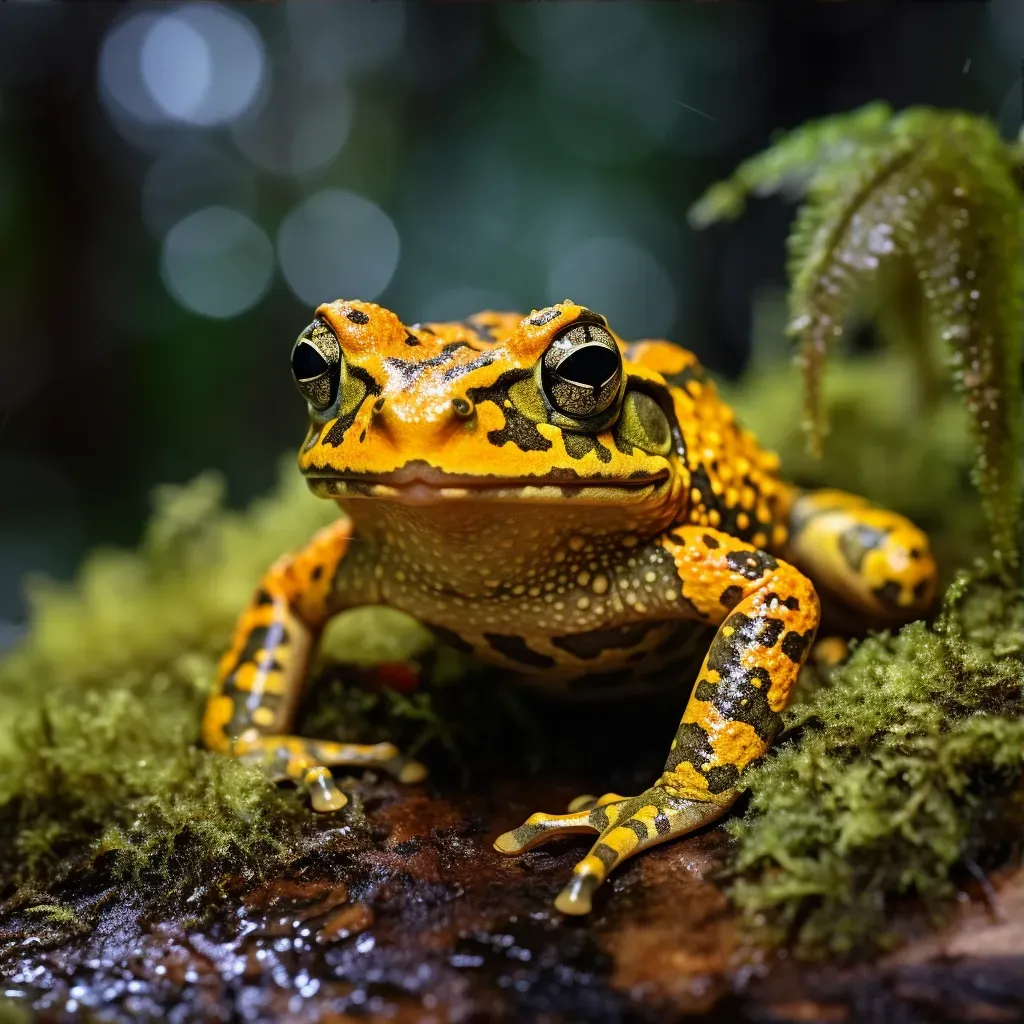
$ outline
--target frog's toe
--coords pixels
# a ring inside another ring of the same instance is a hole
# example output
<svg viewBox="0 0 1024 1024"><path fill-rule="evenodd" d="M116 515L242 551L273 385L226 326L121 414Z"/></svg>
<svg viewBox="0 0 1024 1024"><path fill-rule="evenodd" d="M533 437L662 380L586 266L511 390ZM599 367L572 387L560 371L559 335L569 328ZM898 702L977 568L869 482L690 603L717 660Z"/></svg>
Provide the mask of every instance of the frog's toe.
<svg viewBox="0 0 1024 1024"><path fill-rule="evenodd" d="M428 770L426 766L417 760L400 755L396 755L388 761L380 763L378 767L392 775L398 781L404 784L412 784L422 782L428 775Z"/></svg>
<svg viewBox="0 0 1024 1024"><path fill-rule="evenodd" d="M348 803L348 799L338 787L329 769L325 767L314 767L307 770L303 780L303 784L310 798L311 805L315 811L322 813L337 811L341 809Z"/></svg>
<svg viewBox="0 0 1024 1024"><path fill-rule="evenodd" d="M386 742L374 744L351 744L286 735L241 736L234 743L233 752L244 760L259 767L274 781L291 781L307 792L314 809L319 812L338 811L349 802L335 782L330 770L331 766L349 766L377 768L391 774L403 783L419 782L428 772L421 763L401 755L394 744Z"/></svg>
<svg viewBox="0 0 1024 1024"><path fill-rule="evenodd" d="M493 844L497 851L507 855L519 854L560 836L572 834L602 832L616 817L615 806L623 798L610 793L598 798L589 795L576 798L570 805L569 813L556 815L539 812L532 815L518 828L502 834Z"/></svg>
<svg viewBox="0 0 1024 1024"><path fill-rule="evenodd" d="M589 794L584 794L577 797L568 804L567 811L570 813L583 810L590 810L596 807L618 802L624 799L621 795L614 793L607 793L599 797Z"/></svg>

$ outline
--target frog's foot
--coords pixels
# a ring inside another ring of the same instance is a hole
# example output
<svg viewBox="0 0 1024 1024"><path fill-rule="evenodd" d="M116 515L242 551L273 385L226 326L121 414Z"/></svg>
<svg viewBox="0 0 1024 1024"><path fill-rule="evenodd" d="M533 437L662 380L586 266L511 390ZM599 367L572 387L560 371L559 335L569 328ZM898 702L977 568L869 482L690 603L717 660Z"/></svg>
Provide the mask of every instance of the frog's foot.
<svg viewBox="0 0 1024 1024"><path fill-rule="evenodd" d="M601 833L615 818L615 806L624 799L617 794L609 793L599 798L589 795L578 797L570 803L568 813L559 815L539 812L530 816L523 825L498 837L494 844L496 850L507 855L516 855L563 835L592 832Z"/></svg>
<svg viewBox="0 0 1024 1024"><path fill-rule="evenodd" d="M356 766L377 768L390 774L403 784L423 781L428 771L421 763L401 755L393 744L387 742L369 745L349 744L284 735L240 737L234 744L234 753L247 762L258 764L273 781L292 781L308 793L312 807L319 812L338 811L347 804L348 799L336 785L329 766Z"/></svg>
<svg viewBox="0 0 1024 1024"><path fill-rule="evenodd" d="M623 860L649 847L686 834L712 822L726 812L735 798L734 791L713 796L707 793L684 793L674 786L671 776L664 776L658 784L636 797L623 798L611 793L597 800L591 808L584 807L566 815L533 814L520 828L501 835L494 845L499 852L516 855L559 835L591 831L599 832L598 839L587 856L574 867L571 880L555 900L555 906L562 913L574 915L586 914L591 910L593 893ZM594 798L586 797L573 802L589 801Z"/></svg>

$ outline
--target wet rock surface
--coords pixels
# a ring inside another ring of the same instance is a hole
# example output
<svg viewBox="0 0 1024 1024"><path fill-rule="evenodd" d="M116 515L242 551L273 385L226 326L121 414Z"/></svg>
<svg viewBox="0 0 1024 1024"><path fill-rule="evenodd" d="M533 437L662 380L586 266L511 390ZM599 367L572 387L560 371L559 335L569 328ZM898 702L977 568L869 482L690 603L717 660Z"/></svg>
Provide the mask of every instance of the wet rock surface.
<svg viewBox="0 0 1024 1024"><path fill-rule="evenodd" d="M716 878L726 859L728 838L717 828L653 850L627 863L601 894L589 919L565 919L552 909L552 901L587 846L587 836L565 838L515 859L504 858L490 849L494 836L541 806L554 811L582 789L577 780L546 781L541 799L535 783L497 783L473 795L460 788L401 787L368 775L349 789L366 810L362 827L327 818L287 872L258 880L230 876L168 905L159 896L94 872L69 884L57 913L9 905L0 916L0 970L8 996L42 1020L295 1021L662 1021L693 1018L762 1021L1013 1021L1024 1016L1024 873L1008 871L994 878L990 889L966 894L957 917L939 932L929 932L908 909L906 945L878 962L848 966L798 964L783 954L766 955L747 946Z"/></svg>

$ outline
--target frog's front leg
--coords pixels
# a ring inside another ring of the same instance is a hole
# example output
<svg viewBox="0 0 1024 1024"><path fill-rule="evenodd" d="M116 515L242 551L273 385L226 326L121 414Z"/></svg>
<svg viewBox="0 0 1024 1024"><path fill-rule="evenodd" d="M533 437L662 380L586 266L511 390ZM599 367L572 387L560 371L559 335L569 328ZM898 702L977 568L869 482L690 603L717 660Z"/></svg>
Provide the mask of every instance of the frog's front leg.
<svg viewBox="0 0 1024 1024"><path fill-rule="evenodd" d="M556 907L565 914L588 913L593 892L620 862L644 849L695 830L722 816L737 798L736 785L743 771L766 752L781 727L780 713L787 704L819 623L819 603L811 582L791 565L719 531L698 527L675 528L658 542L676 568L675 590L653 612L662 618L670 607L681 617L696 618L719 625L683 715L662 774L652 787L634 798L603 797L597 806L561 816L534 815L523 826L498 838L495 848L511 855L566 832L599 831L598 839L587 856L575 866L571 880L556 900Z"/></svg>
<svg viewBox="0 0 1024 1024"><path fill-rule="evenodd" d="M341 520L319 532L304 549L277 561L263 577L249 606L239 618L230 648L219 663L217 685L206 706L202 732L204 745L260 765L273 780L290 780L307 789L314 810L337 811L348 801L331 776L330 765L374 766L389 771L405 783L425 778L425 767L401 756L392 744L348 744L306 738L290 734L316 636L326 620L343 606L334 592L334 581L352 540L350 522Z"/></svg>

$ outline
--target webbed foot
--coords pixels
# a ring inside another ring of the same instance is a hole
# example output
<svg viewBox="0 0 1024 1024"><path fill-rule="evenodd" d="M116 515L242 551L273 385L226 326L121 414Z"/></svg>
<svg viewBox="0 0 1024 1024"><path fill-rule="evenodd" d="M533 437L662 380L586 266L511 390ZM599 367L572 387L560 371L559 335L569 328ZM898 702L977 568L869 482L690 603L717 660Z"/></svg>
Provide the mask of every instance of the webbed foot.
<svg viewBox="0 0 1024 1024"><path fill-rule="evenodd" d="M632 855L659 843L687 834L725 814L735 797L735 792L717 795L701 794L700 800L681 793L667 772L657 784L638 796L629 798L610 793L596 799L588 795L572 801L569 813L561 815L532 814L521 827L500 835L493 845L497 851L507 855L519 854L559 836L584 832L597 832L598 837L590 852L574 867L571 880L554 901L556 908L564 914L581 915L591 911L593 894L616 866Z"/></svg>
<svg viewBox="0 0 1024 1024"><path fill-rule="evenodd" d="M330 766L356 766L377 768L390 774L400 782L409 784L421 781L427 776L427 769L423 764L400 754L395 746L387 742L369 745L340 743L288 735L272 735L249 738L241 737L234 742L234 753L247 762L259 765L273 781L291 780L307 793L314 810L325 813L342 809L349 800L338 787L330 770Z"/></svg>

